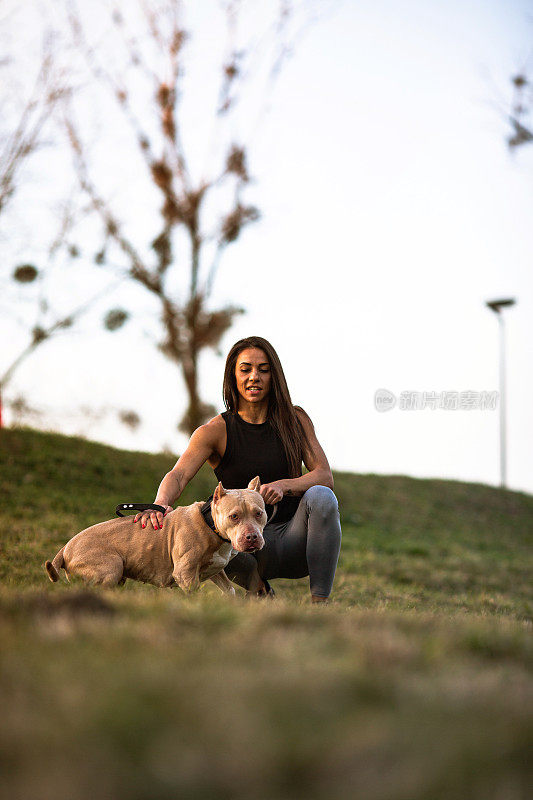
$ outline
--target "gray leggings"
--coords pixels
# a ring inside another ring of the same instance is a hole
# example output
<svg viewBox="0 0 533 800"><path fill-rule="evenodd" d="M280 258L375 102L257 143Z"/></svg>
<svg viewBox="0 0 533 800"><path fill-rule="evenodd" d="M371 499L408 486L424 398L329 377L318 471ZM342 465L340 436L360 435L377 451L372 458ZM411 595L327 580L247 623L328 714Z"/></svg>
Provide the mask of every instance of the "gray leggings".
<svg viewBox="0 0 533 800"><path fill-rule="evenodd" d="M331 591L341 546L341 531L337 498L330 488L320 485L316 485L307 490L302 497L294 517L287 522L267 524L263 532L265 547L256 553L240 553L230 560L225 570L226 576L238 585L247 589L250 578L256 567L261 578L268 580L274 578L301 578L309 575L311 595L328 597Z"/></svg>

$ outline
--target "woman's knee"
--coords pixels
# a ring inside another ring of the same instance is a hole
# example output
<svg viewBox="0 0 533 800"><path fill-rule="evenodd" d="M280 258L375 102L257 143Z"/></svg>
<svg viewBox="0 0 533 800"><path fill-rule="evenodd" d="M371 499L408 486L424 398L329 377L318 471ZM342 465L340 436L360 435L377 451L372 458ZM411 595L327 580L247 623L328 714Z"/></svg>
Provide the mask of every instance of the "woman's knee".
<svg viewBox="0 0 533 800"><path fill-rule="evenodd" d="M230 560L224 570L227 577L232 581L243 588L247 589L252 578L257 570L258 565L255 557L250 553L246 553L240 552Z"/></svg>
<svg viewBox="0 0 533 800"><path fill-rule="evenodd" d="M309 509L318 510L325 512L338 511L338 502L335 494L330 488L322 485L316 485L309 488L303 495Z"/></svg>

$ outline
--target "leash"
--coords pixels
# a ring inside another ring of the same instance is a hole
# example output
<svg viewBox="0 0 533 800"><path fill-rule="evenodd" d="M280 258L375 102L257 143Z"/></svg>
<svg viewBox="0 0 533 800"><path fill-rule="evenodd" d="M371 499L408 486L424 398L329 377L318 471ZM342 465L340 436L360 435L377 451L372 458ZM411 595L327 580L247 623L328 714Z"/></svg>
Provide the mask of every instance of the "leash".
<svg viewBox="0 0 533 800"><path fill-rule="evenodd" d="M123 503L116 506L115 512L117 516L122 517L126 516L122 512L154 510L164 514L165 508L157 504L135 503ZM200 511L207 525L222 541L228 542L231 540L222 536L216 528L213 520L211 508L212 496L204 502ZM274 519L278 509L278 504L274 504L270 515L267 519L267 525Z"/></svg>
<svg viewBox="0 0 533 800"><path fill-rule="evenodd" d="M163 513L165 512L165 508L157 504L135 503L123 503L116 506L115 512L117 516L124 517L123 511L140 511L153 510ZM211 498L204 502L204 504L201 509L201 512L206 522L211 529L219 538L225 542L229 542L230 539L223 537L216 529L213 520L211 510Z"/></svg>
<svg viewBox="0 0 533 800"><path fill-rule="evenodd" d="M121 511L141 511L152 510L160 512L164 514L165 508L160 505L154 504L132 503L123 503L116 506L115 512L117 516L122 517L125 515Z"/></svg>

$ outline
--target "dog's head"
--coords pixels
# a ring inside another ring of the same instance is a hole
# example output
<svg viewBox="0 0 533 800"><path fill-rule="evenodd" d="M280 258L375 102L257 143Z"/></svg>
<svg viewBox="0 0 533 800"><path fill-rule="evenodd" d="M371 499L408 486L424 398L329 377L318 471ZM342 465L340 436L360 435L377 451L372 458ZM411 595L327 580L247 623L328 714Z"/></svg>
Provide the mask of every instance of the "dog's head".
<svg viewBox="0 0 533 800"><path fill-rule="evenodd" d="M225 490L220 481L214 493L212 504L212 516L216 528L222 536L229 538L234 549L241 552L252 552L262 549L264 545L262 533L267 520L264 501L259 492L260 488L260 480L258 476L249 482L248 489L230 490Z"/></svg>

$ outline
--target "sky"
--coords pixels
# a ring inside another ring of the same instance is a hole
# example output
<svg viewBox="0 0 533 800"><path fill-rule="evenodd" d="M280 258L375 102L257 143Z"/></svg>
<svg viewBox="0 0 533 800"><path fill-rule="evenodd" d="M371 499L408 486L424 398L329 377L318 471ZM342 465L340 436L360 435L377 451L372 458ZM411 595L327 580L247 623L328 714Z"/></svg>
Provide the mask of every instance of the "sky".
<svg viewBox="0 0 533 800"><path fill-rule="evenodd" d="M504 0L347 0L334 3L303 33L278 80L267 115L256 121L248 162L254 180L246 197L261 208L262 217L227 251L215 284L213 305L238 304L246 309L221 341L222 356L208 351L201 358L201 397L223 411L221 391L225 355L236 339L253 334L266 337L279 352L294 403L306 408L333 469L357 472L446 478L499 485L499 409L402 409L401 393L498 392L498 321L484 303L493 298L514 297L518 304L505 312L507 371L507 483L510 488L533 493L533 317L532 280L533 144L509 153L506 143L511 76L526 68L533 79L533 10L529 2ZM185 393L179 373L154 349L155 309L139 291L123 285L106 291L105 302L84 318L73 332L46 345L23 364L6 393L9 398L23 393L29 402L46 411L46 424L59 430L135 450L183 452L188 440L175 427L184 409ZM191 42L190 74L201 88L184 99L190 149L199 166L208 140L201 104L214 88L208 67L217 54L220 22L208 1L187 5L186 25L199 32ZM34 164L22 214L14 203L20 235L14 244L0 221L0 240L11 264L36 259L33 231L52 213L50 166ZM10 311L0 322L2 372L24 343L24 327L16 321L32 313L28 295L10 289ZM125 169L114 187L112 170L103 168L113 197L130 206L141 226L149 224L144 197L133 191L134 179ZM83 301L89 285L104 289L108 284L82 263L68 283L69 296ZM133 309L133 319L112 336L98 323L107 308L119 304ZM135 433L118 423L114 408L136 409L143 421ZM101 132L123 146L111 113L93 136L98 147ZM399 402L387 412L376 410L375 392L382 389L392 392ZM44 4L26 8L28 37L38 30ZM59 306L66 295L64 281L55 292ZM266 5L247 3L252 12ZM85 237L95 236L88 224Z"/></svg>

